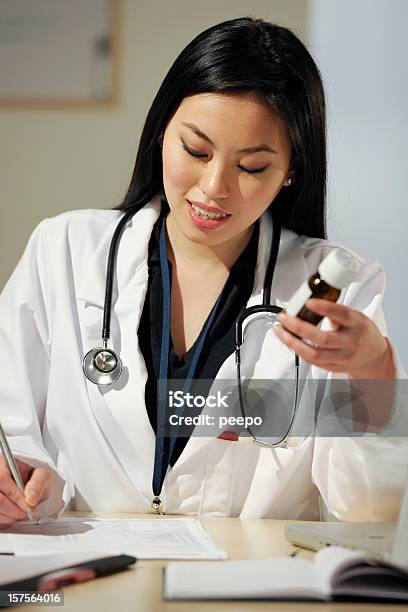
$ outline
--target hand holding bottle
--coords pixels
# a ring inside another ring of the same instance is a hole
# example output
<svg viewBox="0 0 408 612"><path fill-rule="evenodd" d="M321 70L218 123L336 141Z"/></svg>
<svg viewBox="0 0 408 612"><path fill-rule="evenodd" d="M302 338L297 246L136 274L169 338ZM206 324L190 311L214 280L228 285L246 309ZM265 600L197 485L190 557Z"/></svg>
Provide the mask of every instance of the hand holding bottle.
<svg viewBox="0 0 408 612"><path fill-rule="evenodd" d="M275 334L290 348L308 363L332 372L345 373L351 378L360 379L395 379L396 374L393 359L391 346L373 321L361 312L336 302L343 288L357 279L362 267L361 263L349 253L335 248L320 264L317 272L302 284L288 303L285 313L280 313L277 318L279 324L274 327ZM326 316L332 324L332 330L324 331L315 326Z"/></svg>

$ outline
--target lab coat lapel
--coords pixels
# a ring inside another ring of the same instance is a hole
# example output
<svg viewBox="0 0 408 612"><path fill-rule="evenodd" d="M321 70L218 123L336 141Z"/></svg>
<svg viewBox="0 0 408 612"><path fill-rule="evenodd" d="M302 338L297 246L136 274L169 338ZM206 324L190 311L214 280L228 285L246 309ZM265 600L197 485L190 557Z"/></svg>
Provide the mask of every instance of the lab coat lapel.
<svg viewBox="0 0 408 612"><path fill-rule="evenodd" d="M157 196L132 218L124 229L119 245L116 260L111 322L111 347L120 355L123 362L123 371L119 381L108 387L98 386L85 379L89 398L93 413L109 445L124 469L132 484L148 503L151 498L151 478L154 454L155 436L150 424L145 406L144 391L147 374L144 361L138 348L137 331L148 285L148 244L154 224L160 214L160 198ZM92 348L100 346L105 292L107 255L113 232L118 222L117 218L100 244L86 276L78 291L77 300L84 354Z"/></svg>

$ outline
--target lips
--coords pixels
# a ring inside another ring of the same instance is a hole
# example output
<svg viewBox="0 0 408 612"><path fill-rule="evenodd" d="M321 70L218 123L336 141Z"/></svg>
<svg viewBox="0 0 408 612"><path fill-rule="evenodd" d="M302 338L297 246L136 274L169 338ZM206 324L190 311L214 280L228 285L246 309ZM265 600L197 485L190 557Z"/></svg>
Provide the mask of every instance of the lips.
<svg viewBox="0 0 408 612"><path fill-rule="evenodd" d="M202 230L214 230L220 227L226 223L231 215L227 213L221 213L225 216L218 218L212 218L206 217L195 212L193 204L186 200L187 206L188 214L194 226Z"/></svg>
<svg viewBox="0 0 408 612"><path fill-rule="evenodd" d="M211 213L221 214L226 215L231 215L225 211L215 207L210 207L198 201L187 200L190 204L194 205L202 209Z"/></svg>

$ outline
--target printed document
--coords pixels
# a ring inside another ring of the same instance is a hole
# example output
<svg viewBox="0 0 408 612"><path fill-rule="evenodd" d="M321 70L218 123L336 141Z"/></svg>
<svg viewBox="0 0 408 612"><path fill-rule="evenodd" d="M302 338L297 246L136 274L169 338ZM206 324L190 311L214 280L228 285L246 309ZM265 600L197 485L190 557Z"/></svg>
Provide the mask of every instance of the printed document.
<svg viewBox="0 0 408 612"><path fill-rule="evenodd" d="M216 546L199 521L191 518L125 519L103 519L95 518L89 519L73 518L71 519L59 519L48 523L36 524L29 522L16 523L6 531L0 531L0 554L28 555L75 552L80 550L97 551L104 551L110 554L128 554L141 559L223 559L227 558L226 552Z"/></svg>

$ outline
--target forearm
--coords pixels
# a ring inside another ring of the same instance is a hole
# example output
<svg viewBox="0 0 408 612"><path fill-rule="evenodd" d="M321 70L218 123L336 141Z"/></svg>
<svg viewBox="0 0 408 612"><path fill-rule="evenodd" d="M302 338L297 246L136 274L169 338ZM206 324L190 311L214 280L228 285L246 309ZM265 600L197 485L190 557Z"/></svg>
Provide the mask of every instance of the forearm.
<svg viewBox="0 0 408 612"><path fill-rule="evenodd" d="M397 370L391 346L387 338L385 338L386 346L383 354L374 360L364 368L349 374L348 378L352 381L351 386L352 405L353 432L370 433L377 433L387 425L391 416L395 400L395 383L397 375Z"/></svg>

